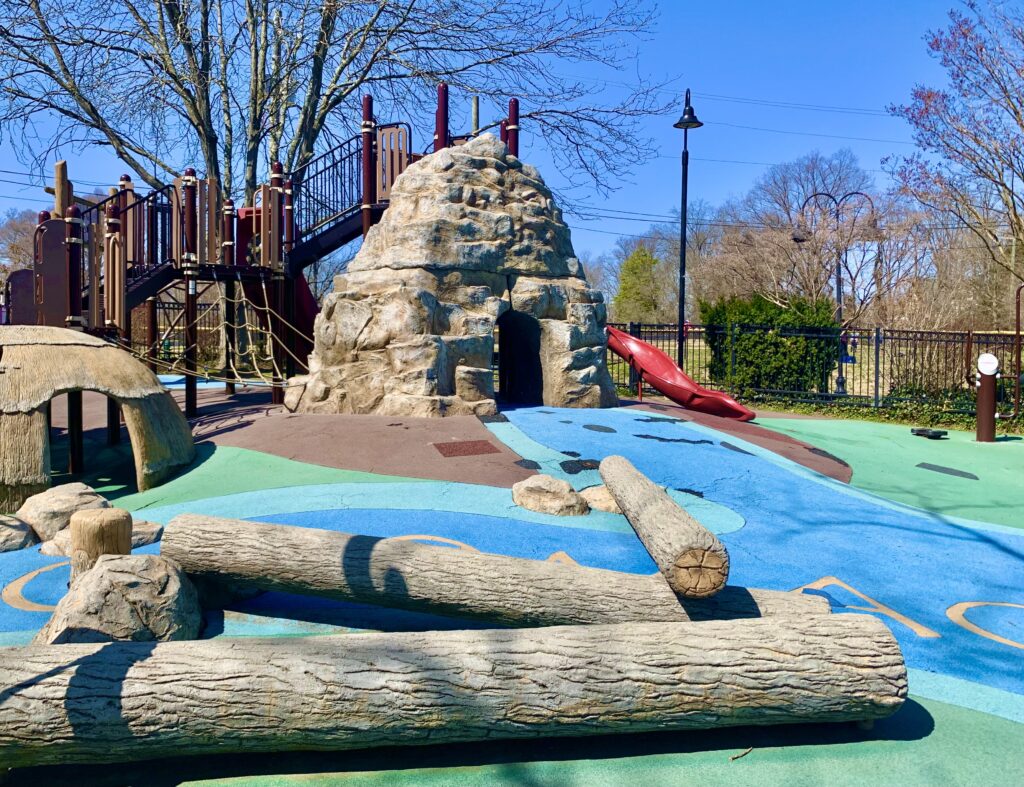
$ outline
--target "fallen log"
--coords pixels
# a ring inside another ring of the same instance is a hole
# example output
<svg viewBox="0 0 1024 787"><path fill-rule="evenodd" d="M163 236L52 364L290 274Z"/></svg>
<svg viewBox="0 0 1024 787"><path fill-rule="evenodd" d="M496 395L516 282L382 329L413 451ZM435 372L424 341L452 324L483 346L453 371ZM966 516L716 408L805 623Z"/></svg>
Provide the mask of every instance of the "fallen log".
<svg viewBox="0 0 1024 787"><path fill-rule="evenodd" d="M519 627L638 621L675 621L746 618L773 615L827 614L831 609L825 598L796 593L732 587L708 600L679 599L658 575L638 575L555 562L537 561L430 545L402 539L386 539L314 529L187 514L176 517L165 528L160 551L201 582L227 582L237 589L248 587L310 595L485 621L493 624Z"/></svg>
<svg viewBox="0 0 1024 787"><path fill-rule="evenodd" d="M0 649L0 762L11 767L58 763L114 762L179 755L300 750L324 750L546 736L566 736L806 722L867 721L895 713L906 697L907 677L900 649L886 626L876 617L843 615L677 624L652 623L520 629L341 635L324 637L42 646Z"/></svg>
<svg viewBox="0 0 1024 787"><path fill-rule="evenodd" d="M719 592L726 584L729 572L729 555L720 540L673 500L666 491L637 470L624 456L609 456L602 461L599 468L602 479L672 589L684 596L692 598L706 598Z"/></svg>

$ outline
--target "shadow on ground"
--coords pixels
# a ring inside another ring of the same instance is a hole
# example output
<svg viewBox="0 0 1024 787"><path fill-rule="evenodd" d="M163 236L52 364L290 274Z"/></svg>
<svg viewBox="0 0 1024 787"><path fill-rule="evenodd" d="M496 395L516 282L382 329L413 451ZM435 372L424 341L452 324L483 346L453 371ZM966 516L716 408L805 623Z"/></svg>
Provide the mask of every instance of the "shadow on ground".
<svg viewBox="0 0 1024 787"><path fill-rule="evenodd" d="M872 731L859 730L854 723L812 724L772 727L740 727L718 730L683 731L572 738L551 738L408 747L389 747L347 752L295 752L164 759L124 765L56 766L12 770L0 778L2 787L50 785L96 786L141 784L163 787L196 780L269 775L308 775L330 773L359 773L368 771L486 766L501 766L502 780L520 785L534 784L526 765L538 761L596 760L655 755L804 746L835 746L872 741L911 741L926 738L934 729L934 719L923 706L909 699L900 711L888 719L876 722Z"/></svg>

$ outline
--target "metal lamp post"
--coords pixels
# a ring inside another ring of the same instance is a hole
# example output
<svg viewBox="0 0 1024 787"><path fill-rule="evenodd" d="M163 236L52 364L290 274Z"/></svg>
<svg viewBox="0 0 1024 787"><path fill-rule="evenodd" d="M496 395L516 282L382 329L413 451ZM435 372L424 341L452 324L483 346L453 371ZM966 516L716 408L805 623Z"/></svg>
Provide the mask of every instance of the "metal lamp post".
<svg viewBox="0 0 1024 787"><path fill-rule="evenodd" d="M684 131L681 170L680 252L679 257L677 348L677 363L680 368L684 368L685 352L685 296L687 221L688 159L688 131L700 127L704 124L697 118L691 103L691 92L688 88L685 93L685 102L683 114L673 127Z"/></svg>
<svg viewBox="0 0 1024 787"><path fill-rule="evenodd" d="M845 341L843 337L843 296L842 257L837 248L835 265L836 320L840 326L838 368L838 373L836 381L836 394L841 395L846 395L846 381L844 371L844 360L846 353ZM849 199L860 197L866 200L870 204L872 215L875 215L875 205L870 196L860 191L850 191L837 198L828 192L816 192L805 199L800 210L801 216L811 201L820 198L825 198L832 203L832 215L835 220L837 237L841 226L841 215L842 207ZM802 227L798 226L793 232L792 240L799 244L810 239ZM848 249L844 249L842 255L848 254Z"/></svg>

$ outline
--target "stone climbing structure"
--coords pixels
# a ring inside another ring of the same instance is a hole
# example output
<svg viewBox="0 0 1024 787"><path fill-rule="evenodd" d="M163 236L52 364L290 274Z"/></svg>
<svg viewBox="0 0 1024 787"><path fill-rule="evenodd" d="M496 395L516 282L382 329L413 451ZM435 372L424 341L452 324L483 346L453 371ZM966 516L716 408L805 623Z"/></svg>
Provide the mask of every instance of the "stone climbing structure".
<svg viewBox="0 0 1024 787"><path fill-rule="evenodd" d="M569 230L536 168L518 161L493 135L483 135L459 147L441 150L410 166L394 184L390 205L379 224L373 227L346 273L337 277L316 321L314 346L308 375L291 379L285 403L292 411L427 416L495 413L496 409L493 361L497 325L501 397L512 402L575 407L613 407L618 400L605 364L605 307L601 294L589 286L572 248Z"/></svg>

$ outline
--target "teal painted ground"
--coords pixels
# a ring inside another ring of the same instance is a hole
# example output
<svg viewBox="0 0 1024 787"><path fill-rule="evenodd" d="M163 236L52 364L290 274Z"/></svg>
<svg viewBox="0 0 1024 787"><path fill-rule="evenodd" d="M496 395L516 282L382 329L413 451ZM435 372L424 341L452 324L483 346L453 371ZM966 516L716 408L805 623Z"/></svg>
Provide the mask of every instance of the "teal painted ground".
<svg viewBox="0 0 1024 787"><path fill-rule="evenodd" d="M592 411L528 408L508 412L509 423L488 425L496 438L579 489L600 482L595 470L578 470L569 460L624 454L721 535L732 555L732 583L786 590L812 584L838 611L867 608L880 614L899 639L910 668L910 690L916 701L870 734L824 727L625 737L607 740L464 746L376 755L282 756L235 765L234 773L317 773L321 775L268 777L261 784L305 782L359 784L613 784L636 781L665 784L694 779L713 784L811 784L1024 783L1024 768L1014 755L1024 735L1024 635L1024 530L960 517L979 510L968 496L961 510L945 502L941 511L926 511L830 480L740 440L697 425L623 409ZM187 511L386 536L413 536L429 542L540 559L571 559L583 564L644 573L655 569L624 518L599 512L583 517L554 518L516 508L507 489L354 473L301 464L242 449L218 449L203 455L191 471L162 488L118 500L144 519L161 522ZM205 636L293 636L374 629L413 630L462 626L456 621L354 605L268 594L208 618ZM24 643L48 615L1 605L0 642ZM42 572L23 587L24 600L53 605L65 590L66 568ZM0 585L59 561L27 550L0 556ZM194 764L181 766L183 776L208 776ZM958 613L963 602L999 602L1010 606L979 605ZM728 757L750 746L755 750L735 762ZM845 459L841 445L820 446ZM919 492L943 478L919 480Z"/></svg>

